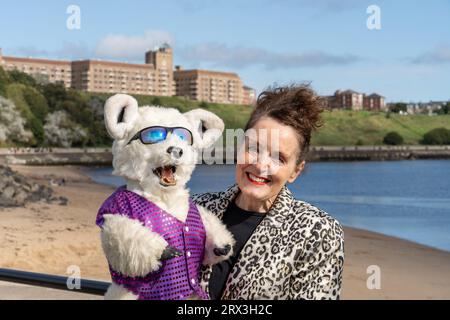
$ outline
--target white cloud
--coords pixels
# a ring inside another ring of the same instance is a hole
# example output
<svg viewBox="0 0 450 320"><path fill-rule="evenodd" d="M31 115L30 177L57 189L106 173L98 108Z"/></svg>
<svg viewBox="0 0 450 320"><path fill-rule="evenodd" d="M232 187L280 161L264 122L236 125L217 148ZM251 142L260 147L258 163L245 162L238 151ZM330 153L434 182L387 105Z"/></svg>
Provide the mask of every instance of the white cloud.
<svg viewBox="0 0 450 320"><path fill-rule="evenodd" d="M358 0L319 0L321 1L313 0L266 0L266 3L274 5L284 6L289 5L292 7L302 8L309 7L321 12L325 11L326 12L337 13L351 10L360 9L365 3Z"/></svg>
<svg viewBox="0 0 450 320"><path fill-rule="evenodd" d="M17 53L17 54L35 58L42 57L54 58L63 59L87 59L91 58L93 54L91 49L85 44L80 42L79 43L71 42L64 42L60 48L56 50L44 50L37 48L34 46L23 46L13 49L13 53Z"/></svg>
<svg viewBox="0 0 450 320"><path fill-rule="evenodd" d="M441 64L450 63L450 46L448 45L440 45L435 47L435 48L412 59L412 62L418 64Z"/></svg>
<svg viewBox="0 0 450 320"><path fill-rule="evenodd" d="M364 59L360 57L352 54L333 54L320 51L313 51L298 53L281 53L269 51L263 48L235 46L237 47L228 47L227 45L218 43L206 43L193 46L187 46L178 50L180 56L188 61L195 62L205 62L210 63L216 66L241 67L245 67L257 65L261 65L267 69L276 69L291 68L310 67L346 65L355 63Z"/></svg>
<svg viewBox="0 0 450 320"><path fill-rule="evenodd" d="M156 30L147 30L142 36L133 36L117 34L112 34L107 36L100 40L96 47L95 52L96 56L100 57L115 58L138 59L142 60L145 52L166 42L173 46L173 39L169 32Z"/></svg>

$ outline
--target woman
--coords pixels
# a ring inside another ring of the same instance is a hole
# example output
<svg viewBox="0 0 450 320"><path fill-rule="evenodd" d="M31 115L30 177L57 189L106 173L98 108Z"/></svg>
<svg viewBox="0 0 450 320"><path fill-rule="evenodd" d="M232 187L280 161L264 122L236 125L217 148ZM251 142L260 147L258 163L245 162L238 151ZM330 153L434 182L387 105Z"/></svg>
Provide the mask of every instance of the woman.
<svg viewBox="0 0 450 320"><path fill-rule="evenodd" d="M207 193L193 196L195 202L206 207L221 218L233 234L236 240L233 257L226 261L213 267L203 267L201 285L212 299L339 299L344 259L343 230L339 222L323 211L308 203L295 199L285 184L294 182L304 169L306 155L310 144L311 132L320 126L321 103L319 97L306 85L270 89L262 93L258 98L257 104L245 128L246 134L245 141L239 151L238 163L235 170L236 184L223 192Z"/></svg>

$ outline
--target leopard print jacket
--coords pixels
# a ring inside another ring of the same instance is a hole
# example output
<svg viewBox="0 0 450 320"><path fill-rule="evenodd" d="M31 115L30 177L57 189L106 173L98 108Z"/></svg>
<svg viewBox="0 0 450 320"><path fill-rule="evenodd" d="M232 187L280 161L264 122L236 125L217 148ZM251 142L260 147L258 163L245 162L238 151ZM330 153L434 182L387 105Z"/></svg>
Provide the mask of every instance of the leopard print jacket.
<svg viewBox="0 0 450 320"><path fill-rule="evenodd" d="M240 253L238 259L228 277L221 300L228 300L243 299L247 300L268 299L339 299L344 261L344 245L343 230L339 222L323 211L306 202L294 199L292 194L285 185L278 195L271 208L249 239ZM234 185L225 191L197 194L193 196L194 202L208 209L221 219L229 204L239 192L238 186ZM212 270L211 266L203 266L201 272L201 285L205 291L209 293L208 285Z"/></svg>

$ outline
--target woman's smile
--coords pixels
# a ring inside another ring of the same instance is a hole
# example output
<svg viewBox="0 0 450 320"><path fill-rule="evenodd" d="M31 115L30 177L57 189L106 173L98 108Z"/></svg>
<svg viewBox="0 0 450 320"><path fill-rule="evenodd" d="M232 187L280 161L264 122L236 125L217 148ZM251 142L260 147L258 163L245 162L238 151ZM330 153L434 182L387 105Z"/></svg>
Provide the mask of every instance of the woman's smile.
<svg viewBox="0 0 450 320"><path fill-rule="evenodd" d="M268 178L266 178L264 177L258 176L249 172L246 172L247 179L252 183L256 185L266 185L270 183L272 181Z"/></svg>

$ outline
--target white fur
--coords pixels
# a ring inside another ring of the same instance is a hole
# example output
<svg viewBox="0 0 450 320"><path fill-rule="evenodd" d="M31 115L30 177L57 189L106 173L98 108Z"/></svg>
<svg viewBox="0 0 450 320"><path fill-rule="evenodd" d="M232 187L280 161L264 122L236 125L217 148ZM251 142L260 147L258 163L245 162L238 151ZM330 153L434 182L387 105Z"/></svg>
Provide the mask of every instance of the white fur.
<svg viewBox="0 0 450 320"><path fill-rule="evenodd" d="M235 242L232 234L230 233L219 219L207 209L201 206L197 206L199 210L202 220L206 230L206 235L205 254L203 262L203 265L212 265L228 259L233 253L233 249ZM231 249L229 253L224 256L216 256L213 251L214 248L224 248L227 244L231 245Z"/></svg>
<svg viewBox="0 0 450 320"><path fill-rule="evenodd" d="M185 114L180 113L177 109L145 106L138 109L138 117L127 125L134 129L127 130L122 138L115 138L112 149L113 157L113 174L125 178L127 182L127 189L144 196L171 214L184 221L188 210L187 200L188 196L188 191L185 186L189 180L197 162L199 148L209 144L220 136L223 129L223 121L211 112L199 109L193 110ZM185 127L193 133L194 145L189 145L176 136L170 135L166 140L156 144L144 145L138 140L128 143L131 138L139 131L144 128L155 125L170 127ZM176 182L175 186L164 187L159 184L159 178L154 175L153 169L166 165L175 165L177 169L174 175ZM177 159L167 152L168 147L177 147L183 149L183 155ZM200 120L207 129L202 137L197 131ZM110 126L109 132L115 130L114 125ZM119 122L118 126L124 124Z"/></svg>
<svg viewBox="0 0 450 320"><path fill-rule="evenodd" d="M138 298L139 297L122 286L118 285L113 282L109 287L104 297L105 300L137 300Z"/></svg>
<svg viewBox="0 0 450 320"><path fill-rule="evenodd" d="M224 129L223 121L211 112L199 109L192 110L183 114L176 109L151 106L138 107L136 99L121 93L108 99L105 105L105 122L108 132L114 140L112 149L113 157L113 174L123 177L126 182L127 189L147 199L178 219L185 222L189 208L189 191L186 186L196 165L199 150L210 146L219 138ZM102 232L102 244L107 258L113 269L129 276L143 276L159 268L161 264L159 259L167 244L163 238L142 225L137 221L123 216L106 214ZM199 208L206 231L206 249L204 262L208 264L216 263L228 258L232 252L225 256L217 257L212 251L217 247L221 248L228 244L234 246L234 239L217 218L205 209ZM176 136L170 134L165 141L154 144L145 145L138 140L128 143L135 134L142 129L150 126L185 127L193 133L194 144L190 145ZM174 177L176 182L175 186L162 186L159 182L159 178L153 173L153 169L171 164L177 167ZM106 298L137 298L122 287L114 284L108 290ZM175 158L166 150L170 147L182 148L183 153L181 157ZM198 129L202 126L207 129L202 135ZM122 110L124 110L122 121L118 121Z"/></svg>
<svg viewBox="0 0 450 320"><path fill-rule="evenodd" d="M128 95L122 94L118 94L111 97L106 101L104 109L105 124L108 132L114 139L122 139L126 134L128 132L133 129L133 125L138 115L138 105L136 100L132 97ZM117 123L120 113L124 110L123 118L123 122Z"/></svg>
<svg viewBox="0 0 450 320"><path fill-rule="evenodd" d="M200 129L202 124L207 129L201 138L198 147L201 148L207 148L213 145L218 139L221 135L224 129L224 124L222 120L212 113L201 109L195 109L185 113L184 116L191 121L194 125L195 133L199 134L198 129Z"/></svg>
<svg viewBox="0 0 450 320"><path fill-rule="evenodd" d="M161 265L160 258L164 250L168 244L162 236L152 232L138 221L116 214L104 214L105 221L103 225L101 234L102 246L108 261L113 269L127 276L144 276L153 271L158 270Z"/></svg>

